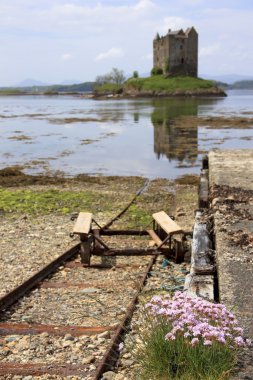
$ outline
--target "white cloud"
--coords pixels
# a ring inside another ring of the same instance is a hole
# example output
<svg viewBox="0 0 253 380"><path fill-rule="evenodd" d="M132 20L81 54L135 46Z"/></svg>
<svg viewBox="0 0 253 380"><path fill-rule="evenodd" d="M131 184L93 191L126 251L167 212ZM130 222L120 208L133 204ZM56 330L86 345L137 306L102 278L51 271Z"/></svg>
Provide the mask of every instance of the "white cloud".
<svg viewBox="0 0 253 380"><path fill-rule="evenodd" d="M170 17L166 17L163 19L162 28L158 28L160 29L162 34L167 33L169 28L170 29L173 30L177 30L182 28L184 29L188 27L192 26L192 21L188 20L190 19L174 16L168 16Z"/></svg>
<svg viewBox="0 0 253 380"><path fill-rule="evenodd" d="M139 11L140 10L142 11L152 9L156 6L155 5L151 0L140 0L134 7L134 9Z"/></svg>
<svg viewBox="0 0 253 380"><path fill-rule="evenodd" d="M105 52L103 52L97 55L95 59L96 62L103 60L114 58L118 58L123 56L124 54L123 50L120 48L113 48L115 47L111 48Z"/></svg>
<svg viewBox="0 0 253 380"><path fill-rule="evenodd" d="M66 53L61 56L61 60L66 61L72 60L73 58L72 54L68 53Z"/></svg>
<svg viewBox="0 0 253 380"><path fill-rule="evenodd" d="M103 74L119 64L121 69L128 73L135 71L149 72L152 66L152 41L157 31L162 35L166 34L169 28L173 30L194 26L199 34L200 71L214 73L221 69L228 72L232 62L237 71L252 73L253 61L253 30L252 26L253 12L253 5L247 0L247 6L237 0L215 0L211 2L206 0L84 0L0 0L0 52L1 60L0 85L18 82L27 77L33 77L46 82L54 82L73 77L73 73L82 80L92 80L98 75ZM59 60L66 63L59 66ZM18 68L15 62L19 62Z"/></svg>
<svg viewBox="0 0 253 380"><path fill-rule="evenodd" d="M221 47L219 43L218 43L204 47L201 48L199 54L200 57L206 57L211 56L215 54L219 51L220 51L220 47Z"/></svg>
<svg viewBox="0 0 253 380"><path fill-rule="evenodd" d="M205 0L182 0L183 4L190 6L194 6L202 4L204 1Z"/></svg>

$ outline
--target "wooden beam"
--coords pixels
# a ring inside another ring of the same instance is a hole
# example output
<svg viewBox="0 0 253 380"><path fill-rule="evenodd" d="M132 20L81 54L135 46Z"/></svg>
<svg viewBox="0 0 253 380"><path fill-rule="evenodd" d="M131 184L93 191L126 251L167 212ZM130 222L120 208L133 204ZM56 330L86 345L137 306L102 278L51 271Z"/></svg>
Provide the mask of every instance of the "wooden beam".
<svg viewBox="0 0 253 380"><path fill-rule="evenodd" d="M85 235L87 236L89 233L91 228L92 218L92 213L84 212L80 212L76 221L73 231L74 234Z"/></svg>
<svg viewBox="0 0 253 380"><path fill-rule="evenodd" d="M202 169L201 172L200 176L199 195L199 208L208 208L209 203L208 200L209 181L208 178L208 170L206 169Z"/></svg>
<svg viewBox="0 0 253 380"><path fill-rule="evenodd" d="M160 245L162 244L162 240L159 237L155 232L154 230L147 230L147 232L158 247Z"/></svg>
<svg viewBox="0 0 253 380"><path fill-rule="evenodd" d="M152 216L158 225L168 234L178 233L182 233L183 231L181 227L176 223L163 211L160 212L156 213L155 212Z"/></svg>

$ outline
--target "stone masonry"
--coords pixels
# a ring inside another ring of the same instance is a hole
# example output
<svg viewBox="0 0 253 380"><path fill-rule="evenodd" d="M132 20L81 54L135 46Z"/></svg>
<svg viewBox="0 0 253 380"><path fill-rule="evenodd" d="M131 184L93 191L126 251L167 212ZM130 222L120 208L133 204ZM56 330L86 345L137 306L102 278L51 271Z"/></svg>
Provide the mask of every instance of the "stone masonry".
<svg viewBox="0 0 253 380"><path fill-rule="evenodd" d="M187 28L185 32L181 29L177 31L171 31L169 28L167 35L160 37L158 33L156 37L153 41L153 66L163 70L164 74L173 75L187 75L197 77L198 71L198 35L194 27Z"/></svg>

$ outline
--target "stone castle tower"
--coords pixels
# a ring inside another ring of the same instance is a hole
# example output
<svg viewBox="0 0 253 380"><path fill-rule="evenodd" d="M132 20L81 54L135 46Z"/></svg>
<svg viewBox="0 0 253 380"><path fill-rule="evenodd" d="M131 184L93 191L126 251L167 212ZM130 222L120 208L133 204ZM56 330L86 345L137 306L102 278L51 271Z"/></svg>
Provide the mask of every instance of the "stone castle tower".
<svg viewBox="0 0 253 380"><path fill-rule="evenodd" d="M153 42L153 63L154 67L162 69L165 74L173 75L178 75L182 74L197 77L198 71L198 35L194 27L187 28L185 32L181 29L177 31L171 31L169 28L167 35L160 37L158 33Z"/></svg>

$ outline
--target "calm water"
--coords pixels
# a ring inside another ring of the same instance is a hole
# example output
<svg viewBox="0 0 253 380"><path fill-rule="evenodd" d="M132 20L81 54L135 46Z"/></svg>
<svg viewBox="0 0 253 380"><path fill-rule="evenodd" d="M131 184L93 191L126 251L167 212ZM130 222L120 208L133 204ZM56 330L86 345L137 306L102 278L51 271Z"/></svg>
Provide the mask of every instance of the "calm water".
<svg viewBox="0 0 253 380"><path fill-rule="evenodd" d="M213 148L253 148L253 91L230 91L227 98L197 99L176 99L110 100L98 101L65 96L53 97L40 96L14 97L0 97L0 168L13 165L25 166L25 172L36 173L61 170L67 175L82 173L110 175L142 175L150 178L159 177L173 178L188 173L199 173L200 161L204 152ZM247 129L225 128L211 129L206 125L184 125L177 129L173 124L173 120L181 115L198 116L218 116L224 118L224 126L227 117L236 116L252 118L252 126Z"/></svg>

